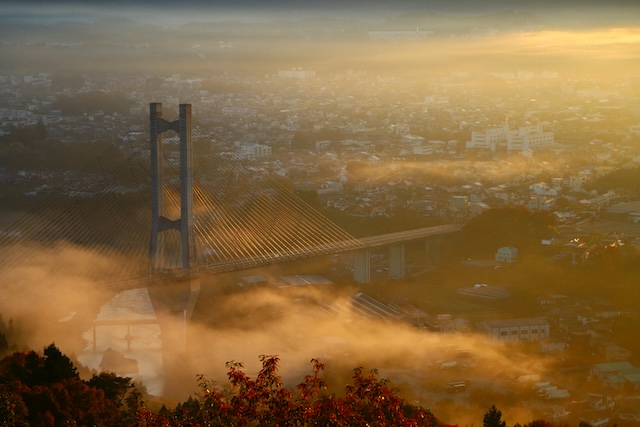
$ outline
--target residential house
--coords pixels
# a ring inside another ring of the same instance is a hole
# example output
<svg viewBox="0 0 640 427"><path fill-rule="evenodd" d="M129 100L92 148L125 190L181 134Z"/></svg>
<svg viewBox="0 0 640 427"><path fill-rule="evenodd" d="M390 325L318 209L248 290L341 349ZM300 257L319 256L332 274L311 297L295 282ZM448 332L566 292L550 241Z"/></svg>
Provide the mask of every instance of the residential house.
<svg viewBox="0 0 640 427"><path fill-rule="evenodd" d="M531 184L528 189L534 193L534 194L544 196L558 196L558 192L557 188L551 188L548 184L543 182L538 182L540 183Z"/></svg>
<svg viewBox="0 0 640 427"><path fill-rule="evenodd" d="M626 361L630 359L632 355L631 351L615 343L604 343L600 348L600 350L604 355L606 361L609 362Z"/></svg>
<svg viewBox="0 0 640 427"><path fill-rule="evenodd" d="M538 195L534 195L529 198L528 205L528 209L531 211L550 211L555 207L556 199L551 197L544 196Z"/></svg>
<svg viewBox="0 0 640 427"><path fill-rule="evenodd" d="M600 411L609 410L615 407L615 399L613 396L601 394L594 393L590 393L587 401L588 401L589 408L596 411Z"/></svg>
<svg viewBox="0 0 640 427"><path fill-rule="evenodd" d="M623 361L619 362L612 362L593 365L590 369L590 377L601 382L604 386L612 388L619 391L628 390L640 390L640 368L633 366L629 361Z"/></svg>
<svg viewBox="0 0 640 427"><path fill-rule="evenodd" d="M502 247L497 250L495 257L495 262L501 262L512 263L516 261L518 257L518 249L514 247Z"/></svg>

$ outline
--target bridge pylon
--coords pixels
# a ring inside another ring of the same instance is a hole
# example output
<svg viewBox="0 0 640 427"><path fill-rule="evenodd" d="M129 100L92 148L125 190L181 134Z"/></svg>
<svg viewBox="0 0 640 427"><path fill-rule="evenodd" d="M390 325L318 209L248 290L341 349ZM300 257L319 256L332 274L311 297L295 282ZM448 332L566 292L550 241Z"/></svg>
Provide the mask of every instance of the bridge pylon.
<svg viewBox="0 0 640 427"><path fill-rule="evenodd" d="M191 104L179 104L179 119L169 122L162 117L162 103L150 103L150 159L151 181L151 235L149 251L149 259L151 272L156 272L167 267L167 259L163 260L161 256L160 233L173 229L181 233L180 239L181 267L185 275L191 274L191 259L194 254L193 219L193 178L191 133L192 129L191 118ZM173 220L165 217L164 174L162 134L168 131L174 131L179 135L180 165L180 217Z"/></svg>

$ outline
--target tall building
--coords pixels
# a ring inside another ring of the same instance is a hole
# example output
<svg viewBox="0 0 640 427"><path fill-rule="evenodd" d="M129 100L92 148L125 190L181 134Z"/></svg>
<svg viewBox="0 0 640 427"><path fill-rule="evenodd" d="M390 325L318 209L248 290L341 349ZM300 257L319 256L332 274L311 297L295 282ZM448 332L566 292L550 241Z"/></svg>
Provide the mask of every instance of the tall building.
<svg viewBox="0 0 640 427"><path fill-rule="evenodd" d="M487 149L493 152L496 152L497 148L502 145L506 145L507 141L507 136L509 132L508 126L506 124L503 126L495 128L490 128L480 132L476 131L472 132L472 140L466 142L466 148Z"/></svg>
<svg viewBox="0 0 640 427"><path fill-rule="evenodd" d="M507 151L510 152L534 151L550 147L554 142L554 136L553 132L544 132L541 124L523 127L520 127L518 131L510 131L507 137Z"/></svg>
<svg viewBox="0 0 640 427"><path fill-rule="evenodd" d="M238 151L233 154L232 158L235 160L255 160L266 157L270 156L272 152L272 148L269 146L253 143L243 143L238 146Z"/></svg>
<svg viewBox="0 0 640 427"><path fill-rule="evenodd" d="M496 152L499 147L506 147L508 152L518 152L533 151L549 147L554 144L554 136L553 132L544 132L541 124L521 127L517 130L510 130L506 124L496 128L489 128L483 131L476 131L472 132L471 141L467 141L466 146L469 149L473 148L478 149L485 149Z"/></svg>

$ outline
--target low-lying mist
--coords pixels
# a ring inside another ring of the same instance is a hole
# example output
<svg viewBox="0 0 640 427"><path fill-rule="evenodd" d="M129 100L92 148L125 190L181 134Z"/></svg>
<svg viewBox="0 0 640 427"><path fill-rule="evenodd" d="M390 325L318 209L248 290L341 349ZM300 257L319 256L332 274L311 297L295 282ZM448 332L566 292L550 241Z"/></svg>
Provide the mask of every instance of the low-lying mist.
<svg viewBox="0 0 640 427"><path fill-rule="evenodd" d="M147 290L160 326L162 349L145 347L149 340L143 327L133 327L128 333L121 325L116 344L108 344L109 333L102 327L96 329L98 352L92 349L91 329L101 308L124 288L96 279L94 267L102 271L118 268L118 260L88 256L86 252L68 245L52 250L40 249L41 253L6 271L3 277L0 311L5 319L13 318L21 333L18 350L28 348L40 350L53 341L64 352L81 360L99 360L107 344L142 365L151 359L148 355L153 352L154 370L161 353L162 368L153 379L150 390L168 401L182 401L198 392L197 375L201 374L221 385L227 383L227 361L242 362L248 375L255 375L260 369L259 355L278 355L281 361L279 373L287 387L294 388L311 370L310 359L315 358L326 364L324 375L331 393L342 394L345 385L350 383L354 368L375 369L409 402L428 407L443 421L465 425L477 424L491 405L498 405L508 423L529 421L540 415L541 405L523 405L517 394L536 395L516 381L521 375L536 374L545 379L555 378L555 359L518 346L498 344L475 332L455 333L435 332L416 326L408 320L368 318L354 308L351 297L367 289L349 283L280 287L282 275L301 274L284 266L249 272L267 277L266 284L240 287L238 278L245 272L201 278L199 298L189 322L185 306L186 297L191 288L183 282L154 283ZM471 383L468 399L447 391L447 383L455 380L467 380ZM139 372L120 374L144 381L141 371L150 372L141 365ZM123 311L121 320L131 320L130 313ZM130 348L123 344L130 339ZM323 271L319 263L316 271Z"/></svg>
<svg viewBox="0 0 640 427"><path fill-rule="evenodd" d="M476 410L469 412L469 419L447 419L448 413L438 414L438 402L447 398L445 388L448 381L470 377L480 377L484 387L500 389L499 381L534 372L543 375L546 360L533 357L513 363L514 349L498 346L477 334L444 334L416 328L410 322L383 320L364 317L352 309L351 297L359 291L345 284L289 287L282 288L269 285L242 288L215 276L203 280L202 291L191 322L186 325L186 337L180 332L185 330L185 317L170 311L183 303L165 298L162 302L169 316L161 316L164 396L171 399L183 400L197 392L196 375L203 374L220 384L227 382L225 362L240 361L251 376L260 370L259 355L278 355L281 359L280 373L286 385L292 387L299 383L310 370L310 360L315 357L328 365L325 374L332 392L340 393L350 381L354 368L378 369L381 377L389 379L405 398L433 409L434 413L450 422L467 423L477 422L486 409L479 400ZM87 258L86 252L71 246L43 252L6 271L3 276L0 309L5 319L12 318L21 332L20 347L39 350L54 341L65 354L78 355L91 348L91 343L84 340L102 306L119 291L95 279L91 265L101 261L103 267L117 268L117 262ZM131 342L131 352L121 349L125 357L135 359L138 351L136 332ZM157 314L164 309L154 301ZM518 419L528 419L529 414L518 414ZM62 271L56 267L62 264L70 267ZM103 340L102 332L98 329L98 341ZM70 260L78 260L72 268ZM509 408L501 408L508 416Z"/></svg>
<svg viewBox="0 0 640 427"><path fill-rule="evenodd" d="M123 260L118 257L109 258L81 247L64 243L60 243L45 247L33 244L21 244L5 248L5 256L11 260L10 264L3 263L0 284L0 313L6 319L12 319L22 332L19 338L18 346L38 350L54 341L62 348L76 354L83 348L78 346L82 338L77 333L93 320L100 306L110 299L116 291L110 286L116 286L117 281L110 282L104 279L117 271ZM11 254L19 254L21 259L17 259Z"/></svg>
<svg viewBox="0 0 640 427"><path fill-rule="evenodd" d="M514 362L515 350L498 345L475 333L438 333L415 327L411 323L364 317L352 308L351 298L358 290L347 287L329 285L280 288L258 287L218 296L217 301L201 300L193 321L188 325L187 352L165 360L167 395L181 399L193 391L195 374L204 374L221 384L226 382L226 361L244 362L246 372L254 376L260 369L259 355L278 355L281 359L281 374L285 384L293 388L310 370L310 360L315 357L328 365L325 372L331 392L340 393L350 381L353 368L378 369L381 377L389 379L394 387L398 387L404 397L432 409L438 417L438 401L452 398L444 392L448 381L473 377L479 378L478 382L498 395L505 391L503 381L534 372L543 375L547 360L536 356ZM467 418L457 416L446 421L470 424L482 419L484 401L479 399ZM505 413L523 419L529 419L531 414L510 410L504 407ZM171 347L179 348L180 342Z"/></svg>

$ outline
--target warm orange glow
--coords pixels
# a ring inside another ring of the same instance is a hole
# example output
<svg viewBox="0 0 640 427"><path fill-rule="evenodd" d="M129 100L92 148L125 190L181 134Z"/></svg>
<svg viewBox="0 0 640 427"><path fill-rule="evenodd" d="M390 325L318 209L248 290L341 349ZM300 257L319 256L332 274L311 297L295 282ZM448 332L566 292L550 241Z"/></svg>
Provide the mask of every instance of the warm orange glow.
<svg viewBox="0 0 640 427"><path fill-rule="evenodd" d="M612 28L608 29L585 31L545 31L521 34L517 37L507 36L506 44L513 43L515 48L524 49L524 52L535 54L560 55L583 55L601 59L610 58L637 58L640 54L640 28Z"/></svg>

